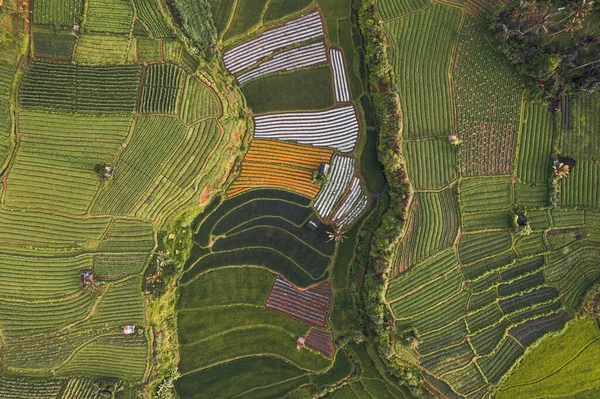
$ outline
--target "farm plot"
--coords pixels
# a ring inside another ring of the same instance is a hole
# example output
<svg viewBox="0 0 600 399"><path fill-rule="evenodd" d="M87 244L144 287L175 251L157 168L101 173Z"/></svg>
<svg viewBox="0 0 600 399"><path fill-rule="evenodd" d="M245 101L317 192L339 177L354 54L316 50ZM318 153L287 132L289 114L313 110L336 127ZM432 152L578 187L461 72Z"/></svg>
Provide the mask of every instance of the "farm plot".
<svg viewBox="0 0 600 399"><path fill-rule="evenodd" d="M79 0L37 0L33 9L33 21L35 24L52 25L60 25L70 28L81 21L83 10L83 2Z"/></svg>
<svg viewBox="0 0 600 399"><path fill-rule="evenodd" d="M459 197L464 211L470 212L500 210L509 209L512 205L512 183L510 178L471 178L462 180L459 186Z"/></svg>
<svg viewBox="0 0 600 399"><path fill-rule="evenodd" d="M330 58L333 71L335 94L337 102L349 102L351 98L349 89L345 63L344 58L342 51L335 49L330 49Z"/></svg>
<svg viewBox="0 0 600 399"><path fill-rule="evenodd" d="M461 10L434 3L424 11L410 14L403 18L384 23L393 41L394 51L393 63L397 75L400 98L403 106L404 138L415 138L445 136L452 130L452 103L448 72L450 61L448 56L451 52L453 39L460 23Z"/></svg>
<svg viewBox="0 0 600 399"><path fill-rule="evenodd" d="M327 358L333 359L334 353L334 349L332 343L331 331L326 331L316 328L312 328L306 338L305 344L307 347L320 353Z"/></svg>
<svg viewBox="0 0 600 399"><path fill-rule="evenodd" d="M7 398L17 398L40 399L57 398L65 382L64 380L33 379L20 377L12 377L4 375L4 374L0 376L0 397Z"/></svg>
<svg viewBox="0 0 600 399"><path fill-rule="evenodd" d="M160 38L166 38L173 37L174 34L167 24L165 16L163 15L161 7L159 7L157 0L133 0L137 16L144 26L153 37Z"/></svg>
<svg viewBox="0 0 600 399"><path fill-rule="evenodd" d="M313 206L322 219L328 217L344 194L349 187L354 174L355 159L351 157L335 156L331 164L328 182L322 188L317 196Z"/></svg>
<svg viewBox="0 0 600 399"><path fill-rule="evenodd" d="M229 197L239 194L254 188L278 188L292 191L313 199L319 191L319 186L313 182L313 172L317 170L321 163L328 163L332 156L332 150L322 149L269 140L254 139L244 158L241 173L227 191Z"/></svg>
<svg viewBox="0 0 600 399"><path fill-rule="evenodd" d="M283 279L278 277L275 281L266 301L265 307L282 313L312 326L326 327L327 320L327 316L332 296L332 291L328 282L322 283L306 290L300 290L296 288L291 284Z"/></svg>
<svg viewBox="0 0 600 399"><path fill-rule="evenodd" d="M176 106L182 89L182 78L185 72L180 68L171 64L154 64L147 67L140 103L140 113L145 114L177 114Z"/></svg>
<svg viewBox="0 0 600 399"><path fill-rule="evenodd" d="M345 199L340 204L333 215L332 220L338 226L350 225L364 210L368 202L368 198L363 189L359 178L354 177L349 191Z"/></svg>
<svg viewBox="0 0 600 399"><path fill-rule="evenodd" d="M164 116L139 117L136 121L135 130L132 139L115 164L113 177L109 183L102 188L97 196L91 209L93 213L102 214L124 215L144 192L159 173L165 163L183 139L185 134L185 128L175 118Z"/></svg>
<svg viewBox="0 0 600 399"><path fill-rule="evenodd" d="M301 18L286 22L283 26L263 32L259 37L232 48L225 51L223 58L226 69L233 74L237 73L258 62L260 59L270 55L277 50L298 43L323 36L324 34L321 18L319 12L313 12Z"/></svg>
<svg viewBox="0 0 600 399"><path fill-rule="evenodd" d="M241 265L251 265L264 267L279 273L296 286L306 287L314 284L323 278L333 255L335 244L327 240L326 226L322 223L314 232L305 226L313 212L306 197L280 190L259 189L250 191L228 199L218 206L201 215L195 225L194 245L193 255L188 262L187 271L182 278L183 282L191 281L203 272L226 266Z"/></svg>
<svg viewBox="0 0 600 399"><path fill-rule="evenodd" d="M439 193L419 193L415 195L406 233L398 247L396 259L396 268L401 271L405 271L420 261L445 248L453 246L458 231L459 221L456 193L453 188L449 188Z"/></svg>
<svg viewBox="0 0 600 399"><path fill-rule="evenodd" d="M101 183L99 176L95 170L96 166L107 163L112 164L116 158L121 146L119 142L106 142L87 140L77 140L73 138L64 138L37 136L23 136L19 142L19 149L14 164L7 177L6 206L11 209L28 210L35 210L42 209L66 214L81 215L86 213ZM49 180L48 171L52 171L53 178Z"/></svg>
<svg viewBox="0 0 600 399"><path fill-rule="evenodd" d="M440 189L452 182L457 178L457 167L456 150L446 139L439 140L407 141L403 142L403 152L407 158L407 172L411 177L411 181L416 190L423 190L427 189L434 190Z"/></svg>
<svg viewBox="0 0 600 399"><path fill-rule="evenodd" d="M65 64L52 64L35 61L28 67L22 82L19 99L22 107L28 109L44 109L82 113L90 112L97 113L129 113L134 111L137 101L140 76L140 67L134 66L88 67Z"/></svg>
<svg viewBox="0 0 600 399"><path fill-rule="evenodd" d="M135 48L130 45L130 41L128 37L120 36L108 36L101 34L83 34L78 40L73 58L74 62L83 65L116 65L135 62Z"/></svg>
<svg viewBox="0 0 600 399"><path fill-rule="evenodd" d="M321 64L327 62L326 50L323 42L317 42L281 52L276 54L266 61L260 63L254 68L237 76L237 81L242 84L259 77L273 73L288 71Z"/></svg>
<svg viewBox="0 0 600 399"><path fill-rule="evenodd" d="M120 35L128 35L132 26L134 13L130 1L120 0L90 0L87 4L87 10L84 28L86 31L95 32L110 33Z"/></svg>
<svg viewBox="0 0 600 399"><path fill-rule="evenodd" d="M287 359L293 365L310 369L320 369L329 363L322 358L306 350L298 352L296 348L296 337L306 335L311 327L283 314L277 313L263 307L273 293L271 286L277 278L273 273L262 268L244 267L227 267L198 276L195 280L183 284L180 300L179 329L180 338L183 348L180 369L185 373L195 372L199 368L205 366L220 368L217 363L234 362L242 356L247 357L247 361L269 370L268 364L277 363L277 357ZM228 316L223 318L222 307L227 306ZM208 350L195 351L198 346ZM264 364L262 359L271 359Z"/></svg>
<svg viewBox="0 0 600 399"><path fill-rule="evenodd" d="M180 118L186 123L193 123L201 119L219 116L221 105L219 100L213 92L199 80L191 75L188 74L181 100L178 106Z"/></svg>
<svg viewBox="0 0 600 399"><path fill-rule="evenodd" d="M351 152L355 146L358 134L358 123L355 110L352 106L345 106L324 111L316 112L303 112L261 115L254 118L255 126L255 138L274 139L290 141L322 147L329 147L337 149L343 152Z"/></svg>
<svg viewBox="0 0 600 399"><path fill-rule="evenodd" d="M76 39L69 30L58 29L38 26L33 26L33 50L35 58L62 60L65 61L70 61L72 57L73 49Z"/></svg>
<svg viewBox="0 0 600 399"><path fill-rule="evenodd" d="M594 160L580 159L577 163L573 170L566 178L560 179L559 183L560 189L560 203L569 206L576 206L600 208L600 162Z"/></svg>
<svg viewBox="0 0 600 399"><path fill-rule="evenodd" d="M539 184L547 182L550 176L551 164L552 137L555 128L552 113L548 108L540 104L528 104L525 110L520 146L517 170L517 175L522 181Z"/></svg>
<svg viewBox="0 0 600 399"><path fill-rule="evenodd" d="M516 397L530 397L534 395L540 395L559 394L567 397L588 392L598 387L597 370L597 362L589 361L597 356L600 350L598 325L593 318L583 317L569 323L563 333L549 338L533 349L523 360L516 369L501 386L497 396L500 399L504 399Z"/></svg>
<svg viewBox="0 0 600 399"><path fill-rule="evenodd" d="M513 168L516 144L516 139L520 118L521 81L504 58L491 47L478 27L478 22L470 17L460 33L453 71L456 106L457 132L459 137L463 141L461 155L461 171L464 176L494 175L511 173Z"/></svg>

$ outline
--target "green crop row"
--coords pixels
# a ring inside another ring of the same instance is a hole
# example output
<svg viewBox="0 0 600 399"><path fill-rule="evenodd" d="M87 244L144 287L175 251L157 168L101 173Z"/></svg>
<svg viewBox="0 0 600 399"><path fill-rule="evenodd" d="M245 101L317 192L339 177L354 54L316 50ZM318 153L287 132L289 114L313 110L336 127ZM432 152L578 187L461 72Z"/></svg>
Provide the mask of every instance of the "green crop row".
<svg viewBox="0 0 600 399"><path fill-rule="evenodd" d="M138 336L131 337L123 336L121 332L118 340L105 338L101 338L85 346L80 350L66 363L56 370L56 376L84 375L92 377L105 377L114 378L131 382L141 382L145 374L147 363L147 342L143 339L139 340Z"/></svg>
<svg viewBox="0 0 600 399"><path fill-rule="evenodd" d="M93 340L99 333L96 331L86 331L84 332L74 332L58 334L49 334L42 336L37 335L35 341L29 337L12 339L7 342L4 360L4 365L13 372L17 372L27 369L50 370L59 366L63 363L81 346L87 342Z"/></svg>
<svg viewBox="0 0 600 399"><path fill-rule="evenodd" d="M208 399L220 396L227 397L233 397L247 393L254 393L262 387L276 386L283 390L278 396L287 394L285 388L280 386L282 381L291 381L297 384L294 388L305 383L306 372L283 360L273 357L249 357L231 361L182 376L176 383L177 392L183 397L187 397L199 399L207 398ZM226 381L226 384L218 383L218 381Z"/></svg>
<svg viewBox="0 0 600 399"><path fill-rule="evenodd" d="M130 38L121 36L109 36L102 34L83 34L78 40L73 59L76 63L84 65L118 65L127 63L131 64L136 62L135 50L134 46L130 44Z"/></svg>
<svg viewBox="0 0 600 399"><path fill-rule="evenodd" d="M442 188L457 178L457 171L456 148L445 139L403 142L403 151L407 159L407 172L411 178L411 182L416 190L427 189L434 190Z"/></svg>
<svg viewBox="0 0 600 399"><path fill-rule="evenodd" d="M80 220L64 216L51 215L44 213L0 210L0 218L4 221L0 225L0 244L4 251L17 252L30 252L34 249L46 250L51 249L82 249L87 239L99 240L108 227L110 218L95 218ZM39 251L36 255L40 255Z"/></svg>
<svg viewBox="0 0 600 399"><path fill-rule="evenodd" d="M90 140L107 141L121 144L127 137L131 128L133 118L129 116L102 116L79 114L55 113L44 112L35 110L21 110L19 113L19 131L25 135L47 136L56 139L68 139L72 141L81 140L85 141Z"/></svg>
<svg viewBox="0 0 600 399"><path fill-rule="evenodd" d="M424 11L410 14L405 17L384 24L389 32L393 42L393 60L402 107L404 136L410 138L444 136L452 131L452 106L450 86L448 78L449 58L455 35L460 23L461 10L434 3Z"/></svg>
<svg viewBox="0 0 600 399"><path fill-rule="evenodd" d="M528 104L525 110L524 118L520 142L519 156L517 170L517 175L521 180L531 183L543 183L547 182L550 175L552 156L552 140L555 127L554 124L554 117L549 108L541 104Z"/></svg>
<svg viewBox="0 0 600 399"><path fill-rule="evenodd" d="M458 265L458 262L454 248L444 250L429 257L390 281L386 294L387 301L390 301L399 296L417 289L421 286L446 273Z"/></svg>
<svg viewBox="0 0 600 399"><path fill-rule="evenodd" d="M95 169L97 165L114 162L121 145L116 142L110 143L90 140L86 141L69 138L61 138L37 136L26 136L21 138L15 161L7 180L9 188L6 192L6 204L8 208L31 211L42 210L64 214L85 215L101 183L100 178Z"/></svg>
<svg viewBox="0 0 600 399"><path fill-rule="evenodd" d="M512 204L512 183L510 178L471 178L462 180L459 187L460 197L460 201L465 212L489 211L496 210L509 209Z"/></svg>
<svg viewBox="0 0 600 399"><path fill-rule="evenodd" d="M94 314L87 320L77 325L77 328L82 329L91 328L95 329L114 328L121 328L126 325L136 325L139 327L145 325L145 312L144 303L141 292L141 282L139 278L135 277L108 285Z"/></svg>
<svg viewBox="0 0 600 399"><path fill-rule="evenodd" d="M560 203L567 206L578 206L600 208L600 193L598 188L600 187L600 162L584 159L580 159L571 173L566 177L560 180Z"/></svg>
<svg viewBox="0 0 600 399"><path fill-rule="evenodd" d="M511 244L511 235L507 232L488 232L486 233L478 233L463 235L460 240L458 248L461 263L465 264L469 264L481 259L487 257L497 254L510 248Z"/></svg>
<svg viewBox="0 0 600 399"><path fill-rule="evenodd" d="M113 177L100 191L91 209L92 213L99 214L109 213L122 215L126 214L134 204L150 186L153 180L157 177L165 163L180 144L185 135L185 128L174 117L154 116L152 117L141 117L137 119L134 133L132 139L115 164Z"/></svg>
<svg viewBox="0 0 600 399"><path fill-rule="evenodd" d="M4 375L4 374L0 376L0 397L5 398L17 398L40 399L57 398L61 389L64 384L64 380L27 379L20 377L12 377Z"/></svg>
<svg viewBox="0 0 600 399"><path fill-rule="evenodd" d="M69 297L65 297L60 301L50 301L32 303L30 302L15 302L4 299L0 299L0 327L2 328L4 336L11 337L31 335L53 331L59 328L82 319L88 315L91 310L96 298L87 292L82 292L78 295Z"/></svg>
<svg viewBox="0 0 600 399"><path fill-rule="evenodd" d="M130 2L125 2L121 0L88 0L87 7L86 18L84 27L86 31L128 35L130 31L133 20L133 9Z"/></svg>
<svg viewBox="0 0 600 399"><path fill-rule="evenodd" d="M0 259L0 290L4 299L8 299L28 301L32 298L43 301L53 299L59 299L79 293L81 280L80 271L92 269L92 255L86 255L70 258L48 258L15 256L1 254ZM48 276L44 278L31 278L40 274Z"/></svg>
<svg viewBox="0 0 600 399"><path fill-rule="evenodd" d="M70 28L81 21L83 10L83 2L79 0L37 0L33 12L33 21L35 24L54 25L61 25Z"/></svg>
<svg viewBox="0 0 600 399"><path fill-rule="evenodd" d="M136 11L136 16L140 19L145 27L152 36L158 38L164 38L173 37L174 35L172 31L167 24L161 8L156 0L132 0Z"/></svg>
<svg viewBox="0 0 600 399"><path fill-rule="evenodd" d="M424 9L428 4L429 6L429 1L425 0L412 0L400 2L395 1L391 0L385 0L381 1L378 1L377 6L382 16L383 20L387 20L399 17L408 13L415 10Z"/></svg>
<svg viewBox="0 0 600 399"><path fill-rule="evenodd" d="M179 108L179 114L181 119L187 123L192 123L203 118L218 116L220 112L220 106L219 101L213 92L199 80L188 74Z"/></svg>
<svg viewBox="0 0 600 399"><path fill-rule="evenodd" d="M88 67L67 64L51 64L34 61L27 70L21 85L20 99L21 105L25 108L37 108L67 111L104 113L122 112L134 112L137 100L140 77L140 68L136 66Z"/></svg>
<svg viewBox="0 0 600 399"><path fill-rule="evenodd" d="M182 352L190 354L182 358L178 368L184 373L202 368L209 367L230 359L249 356L269 355L278 356L288 360L302 369L314 371L322 371L330 365L330 361L312 352L305 350L297 351L296 344L297 332L289 331L279 327L269 326L251 326L247 328L233 329L203 339L188 345L182 345Z"/></svg>
<svg viewBox="0 0 600 399"><path fill-rule="evenodd" d="M146 75L140 102L140 112L146 114L177 114L176 106L182 89L184 72L181 68L171 64L152 64L147 67L146 71Z"/></svg>
<svg viewBox="0 0 600 399"><path fill-rule="evenodd" d="M405 269L439 251L453 245L458 229L458 217L455 205L456 199L451 197L454 190L449 189L441 193L417 193L414 198L414 204L409 221L407 233L398 248L397 261L401 264L400 268ZM449 197L442 203L442 197Z"/></svg>

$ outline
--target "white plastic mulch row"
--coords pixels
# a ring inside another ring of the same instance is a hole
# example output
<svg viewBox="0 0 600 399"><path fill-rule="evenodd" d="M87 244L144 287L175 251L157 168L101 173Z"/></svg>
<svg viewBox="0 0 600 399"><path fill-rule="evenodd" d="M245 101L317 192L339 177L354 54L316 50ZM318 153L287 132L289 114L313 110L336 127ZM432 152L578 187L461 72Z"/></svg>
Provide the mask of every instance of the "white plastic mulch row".
<svg viewBox="0 0 600 399"><path fill-rule="evenodd" d="M256 68L242 74L237 78L238 82L242 84L252 79L257 78L272 73L285 71L289 71L309 66L311 66L327 62L326 51L325 46L323 42L318 42L282 52L274 56L269 60L259 64Z"/></svg>
<svg viewBox="0 0 600 399"><path fill-rule="evenodd" d="M353 178L349 194L341 204L336 210L331 221L335 222L340 219L348 213L352 208L352 207L357 201L362 193L362 189L360 184L360 180L357 176Z"/></svg>
<svg viewBox="0 0 600 399"><path fill-rule="evenodd" d="M334 84L336 100L338 102L350 102L350 96L343 54L340 50L334 49L330 49L330 56L334 79Z"/></svg>
<svg viewBox="0 0 600 399"><path fill-rule="evenodd" d="M287 22L283 26L263 32L260 36L254 39L228 50L224 54L223 58L226 68L230 73L234 74L254 64L264 57L268 56L277 50L296 43L300 43L324 35L323 25L319 12L316 11L298 19Z"/></svg>
<svg viewBox="0 0 600 399"><path fill-rule="evenodd" d="M355 159L351 157L339 156L334 156L330 169L328 182L322 187L317 196L313 206L321 218L327 217L331 212L333 208L347 189L354 174Z"/></svg>
<svg viewBox="0 0 600 399"><path fill-rule="evenodd" d="M346 225L350 225L363 211L368 203L368 199L367 195L363 194L352 207L350 212L342 219L336 223L337 226Z"/></svg>
<svg viewBox="0 0 600 399"><path fill-rule="evenodd" d="M351 152L355 146L358 134L358 122L353 106L346 106L325 111L272 114L254 117L255 125L254 137L284 140L297 142L301 144L308 144L316 146L336 148L342 152Z"/></svg>

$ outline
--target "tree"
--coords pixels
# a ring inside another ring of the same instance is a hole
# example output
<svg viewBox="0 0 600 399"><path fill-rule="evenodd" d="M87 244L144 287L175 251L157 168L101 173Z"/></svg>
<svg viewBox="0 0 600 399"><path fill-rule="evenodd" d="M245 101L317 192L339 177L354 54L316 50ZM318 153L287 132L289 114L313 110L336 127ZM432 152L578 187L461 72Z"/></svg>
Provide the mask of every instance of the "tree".
<svg viewBox="0 0 600 399"><path fill-rule="evenodd" d="M336 229L335 227L333 232L329 232L327 233L329 238L328 242L333 241L336 243L341 242L342 242L348 237L344 235L346 232L343 225L339 225Z"/></svg>
<svg viewBox="0 0 600 399"><path fill-rule="evenodd" d="M558 179L561 179L569 174L570 170L569 165L567 165L561 162L556 166L553 165L553 170L555 174Z"/></svg>

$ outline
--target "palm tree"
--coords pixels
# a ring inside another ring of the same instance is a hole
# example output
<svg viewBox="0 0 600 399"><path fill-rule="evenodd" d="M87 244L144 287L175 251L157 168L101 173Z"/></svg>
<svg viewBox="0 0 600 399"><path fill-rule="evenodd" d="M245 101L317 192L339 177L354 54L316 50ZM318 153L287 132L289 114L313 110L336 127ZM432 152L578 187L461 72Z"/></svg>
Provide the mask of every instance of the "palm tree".
<svg viewBox="0 0 600 399"><path fill-rule="evenodd" d="M344 235L346 232L343 225L339 225L336 229L335 227L333 232L327 232L329 239L327 242L334 241L335 243L342 242L348 237Z"/></svg>
<svg viewBox="0 0 600 399"><path fill-rule="evenodd" d="M559 166L553 166L553 168L554 172L558 179L561 179L569 174L570 170L569 165L567 165L561 162L557 165Z"/></svg>

